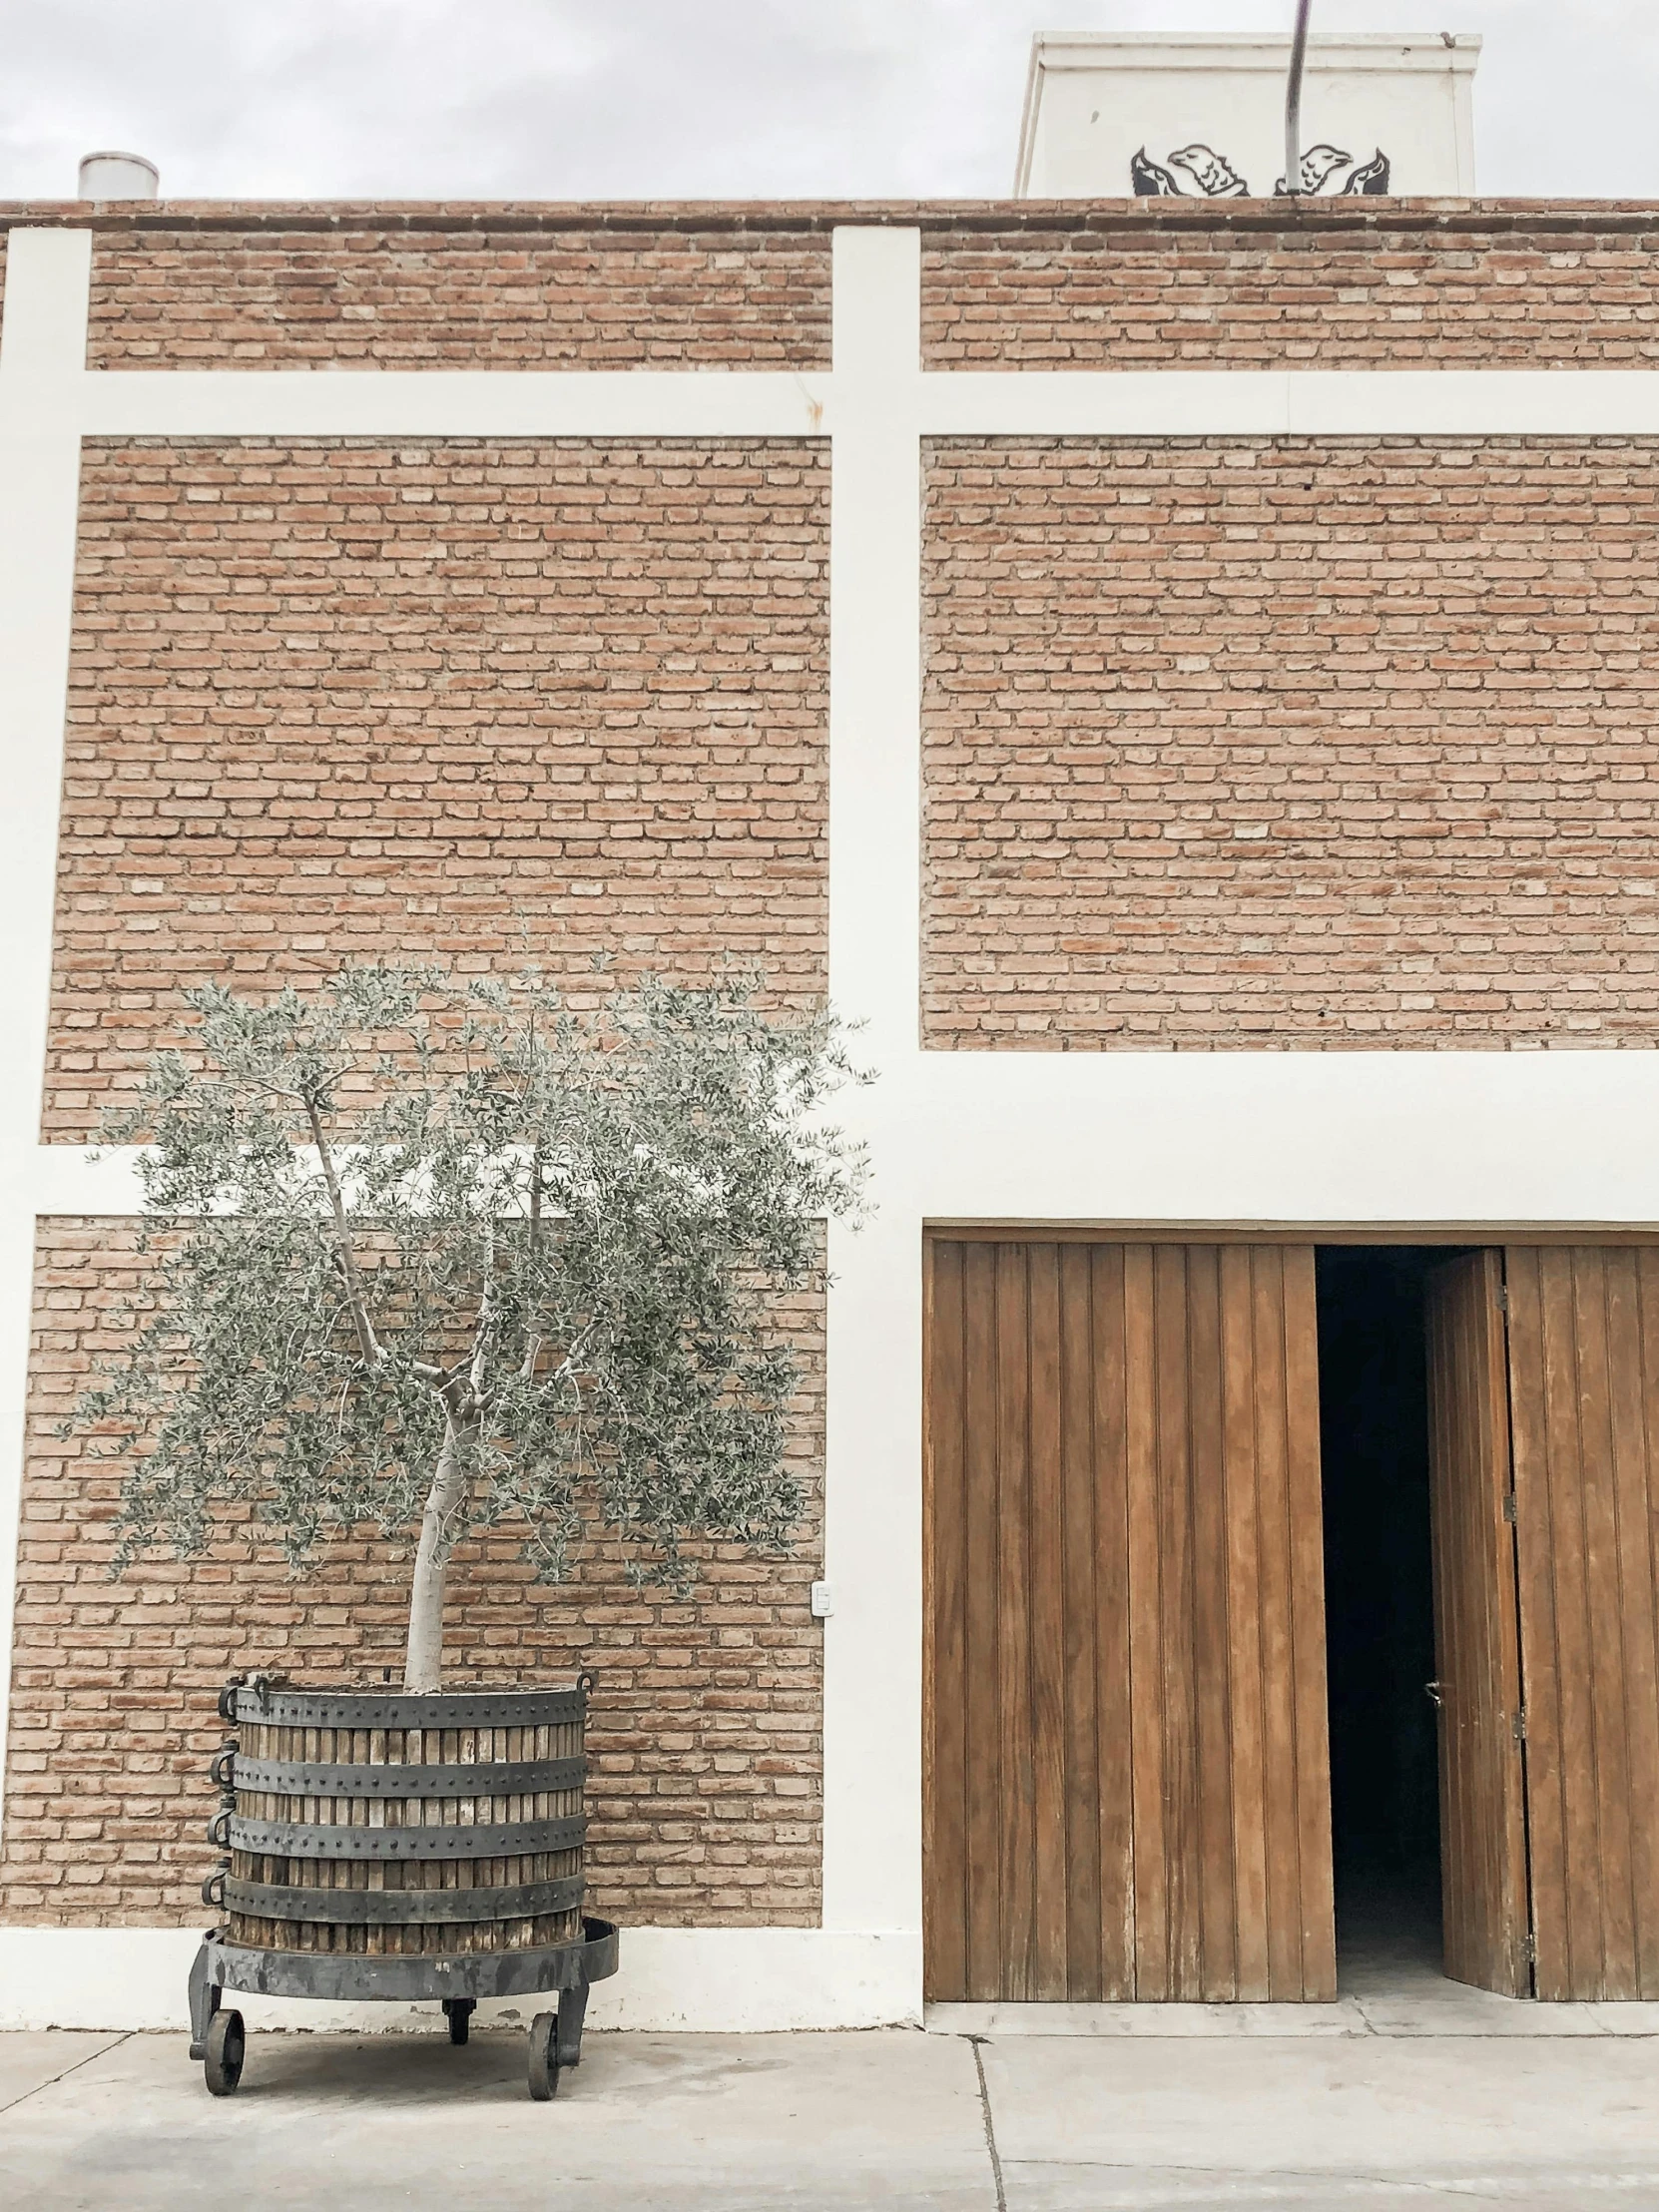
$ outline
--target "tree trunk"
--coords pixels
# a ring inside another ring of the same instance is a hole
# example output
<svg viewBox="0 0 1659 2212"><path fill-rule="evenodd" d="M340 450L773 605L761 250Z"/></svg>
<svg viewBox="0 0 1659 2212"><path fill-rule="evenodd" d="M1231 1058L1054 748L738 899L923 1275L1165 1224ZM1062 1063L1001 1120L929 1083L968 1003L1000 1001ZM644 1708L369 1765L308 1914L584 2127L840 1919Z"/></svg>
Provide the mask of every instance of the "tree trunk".
<svg viewBox="0 0 1659 2212"><path fill-rule="evenodd" d="M441 1689L443 1669L443 1618L447 1569L453 1546L461 1528L475 1426L457 1427L452 1419L446 1419L445 1433L424 1511L412 1580L404 1680L404 1688L413 1693L433 1693Z"/></svg>

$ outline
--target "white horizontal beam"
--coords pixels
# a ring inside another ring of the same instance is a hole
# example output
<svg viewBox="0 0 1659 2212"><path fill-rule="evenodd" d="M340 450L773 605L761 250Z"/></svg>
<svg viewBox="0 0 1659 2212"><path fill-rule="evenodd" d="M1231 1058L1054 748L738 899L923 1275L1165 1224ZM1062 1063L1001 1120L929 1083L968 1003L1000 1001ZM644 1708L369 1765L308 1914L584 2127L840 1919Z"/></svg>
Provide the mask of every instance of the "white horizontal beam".
<svg viewBox="0 0 1659 2212"><path fill-rule="evenodd" d="M800 1928L660 1928L630 1924L624 1931L618 1974L594 1985L587 2027L746 2033L920 2023L921 1950L919 1935ZM93 2029L184 2031L188 2026L187 1977L201 1938L197 1927L0 1927L0 2030ZM319 2031L447 2033L436 2003L350 2003L240 1994L235 2001L252 2028ZM521 2024L542 1999L485 2000L477 2025Z"/></svg>
<svg viewBox="0 0 1659 2212"><path fill-rule="evenodd" d="M1638 1051L1011 1052L889 1052L876 1085L842 1099L842 1117L870 1143L881 1166L873 1191L878 1212L927 1220L1270 1223L1478 1223L1659 1228L1659 1054ZM142 1211L135 1150L40 1146L30 1181L37 1213L127 1217Z"/></svg>
<svg viewBox="0 0 1659 2212"><path fill-rule="evenodd" d="M54 419L99 437L816 437L837 429L836 377L829 371L89 371L41 397ZM883 380L886 419L916 436L1056 437L1299 436L1307 437L1659 435L1659 370L1024 370L913 372ZM843 395L855 420L867 412L868 378Z"/></svg>
<svg viewBox="0 0 1659 2212"><path fill-rule="evenodd" d="M89 371L80 376L76 393L64 396L88 436L504 437L811 437L822 433L825 378L788 372L435 370L431 371Z"/></svg>
<svg viewBox="0 0 1659 2212"><path fill-rule="evenodd" d="M918 378L917 420L924 433L942 436L1137 437L1283 435L1323 437L1538 435L1542 436L1659 435L1659 372L1648 370L1173 370L932 372Z"/></svg>
<svg viewBox="0 0 1659 2212"><path fill-rule="evenodd" d="M139 1147L110 1148L94 1154L81 1145L40 1145L36 1151L29 1185L36 1217L53 1216L127 1218L143 1213L143 1195L138 1173Z"/></svg>
<svg viewBox="0 0 1659 2212"><path fill-rule="evenodd" d="M1177 1053L929 1053L895 1069L850 1106L884 1165L875 1200L924 1221L1413 1224L1649 1228L1659 1224L1659 1053L1608 1051L1530 1053L1389 1051Z"/></svg>

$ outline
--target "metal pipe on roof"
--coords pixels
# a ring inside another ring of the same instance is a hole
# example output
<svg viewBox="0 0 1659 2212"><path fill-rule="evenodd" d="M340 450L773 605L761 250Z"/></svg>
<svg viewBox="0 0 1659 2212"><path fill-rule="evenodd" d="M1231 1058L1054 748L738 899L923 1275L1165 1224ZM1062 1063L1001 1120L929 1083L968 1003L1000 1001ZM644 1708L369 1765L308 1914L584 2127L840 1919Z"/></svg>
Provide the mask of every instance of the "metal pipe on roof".
<svg viewBox="0 0 1659 2212"><path fill-rule="evenodd" d="M1286 192L1292 196L1302 193L1301 166L1301 96L1312 0L1298 0L1287 84L1285 119L1286 162L1284 175Z"/></svg>

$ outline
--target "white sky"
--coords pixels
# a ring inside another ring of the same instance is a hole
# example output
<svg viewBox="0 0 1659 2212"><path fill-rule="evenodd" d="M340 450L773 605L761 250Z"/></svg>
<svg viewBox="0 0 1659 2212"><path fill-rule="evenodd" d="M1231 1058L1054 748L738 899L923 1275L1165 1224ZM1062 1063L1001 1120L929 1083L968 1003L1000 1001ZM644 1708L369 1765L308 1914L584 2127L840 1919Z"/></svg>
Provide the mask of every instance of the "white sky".
<svg viewBox="0 0 1659 2212"><path fill-rule="evenodd" d="M1068 0L1052 9L1036 0L12 0L0 81L0 199L71 197L81 153L110 146L150 156L170 197L561 199L1005 196L1010 187L1029 42L1035 30L1289 30L1294 0ZM1659 11L1650 0L1441 0L1443 16L1412 0L1315 0L1314 30L1481 32L1486 40L1475 88L1477 185L1483 194L1659 197Z"/></svg>

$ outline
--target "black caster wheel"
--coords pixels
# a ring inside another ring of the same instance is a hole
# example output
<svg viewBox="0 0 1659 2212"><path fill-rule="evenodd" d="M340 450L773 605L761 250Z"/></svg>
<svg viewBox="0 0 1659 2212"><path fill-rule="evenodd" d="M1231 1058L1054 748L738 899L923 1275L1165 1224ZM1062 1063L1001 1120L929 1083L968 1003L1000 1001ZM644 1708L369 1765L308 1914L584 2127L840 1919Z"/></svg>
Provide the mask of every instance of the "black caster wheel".
<svg viewBox="0 0 1659 2212"><path fill-rule="evenodd" d="M207 2089L216 2096L228 2096L237 2090L243 2071L246 2048L246 2034L241 2011L221 2009L214 2014L205 2038L204 2075Z"/></svg>
<svg viewBox="0 0 1659 2212"><path fill-rule="evenodd" d="M557 2018L554 2012L541 2012L533 2020L528 2037L528 2084L530 2097L536 2101L550 2101L557 2093L560 2068L557 2053Z"/></svg>
<svg viewBox="0 0 1659 2212"><path fill-rule="evenodd" d="M463 1998L457 1999L442 1999L443 2010L448 2022L449 2041L453 2045L463 2045L468 2042L470 2017L474 2007L473 2000Z"/></svg>

